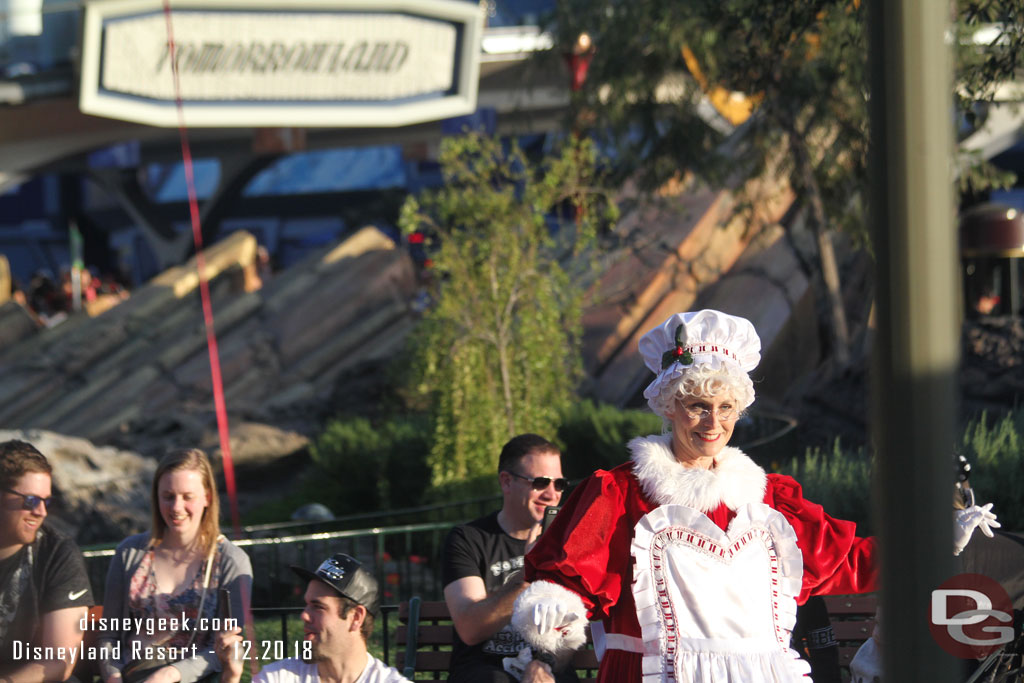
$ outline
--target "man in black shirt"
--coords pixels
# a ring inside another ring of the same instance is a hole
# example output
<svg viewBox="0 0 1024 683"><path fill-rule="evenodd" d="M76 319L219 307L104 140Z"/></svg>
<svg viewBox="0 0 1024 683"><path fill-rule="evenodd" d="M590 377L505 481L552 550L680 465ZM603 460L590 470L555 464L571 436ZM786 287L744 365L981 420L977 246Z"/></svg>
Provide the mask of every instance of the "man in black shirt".
<svg viewBox="0 0 1024 683"><path fill-rule="evenodd" d="M51 468L45 457L31 445L22 441L13 440L0 443L0 683L34 683L66 680L71 674L82 635L80 625L93 601L82 555L72 541L43 526L51 496Z"/></svg>
<svg viewBox="0 0 1024 683"><path fill-rule="evenodd" d="M539 535L546 507L558 505L567 483L562 476L559 448L536 434L523 434L512 439L502 448L498 469L504 504L500 510L467 524L455 527L448 536L443 551L442 577L445 597L456 631L449 681L453 683L509 683L516 680L504 667L505 658L515 658L522 649L529 647L509 626L514 601L525 587L522 576L523 556ZM522 681L552 681L549 665L535 660L527 664ZM576 680L575 673L571 671L555 676L559 683Z"/></svg>

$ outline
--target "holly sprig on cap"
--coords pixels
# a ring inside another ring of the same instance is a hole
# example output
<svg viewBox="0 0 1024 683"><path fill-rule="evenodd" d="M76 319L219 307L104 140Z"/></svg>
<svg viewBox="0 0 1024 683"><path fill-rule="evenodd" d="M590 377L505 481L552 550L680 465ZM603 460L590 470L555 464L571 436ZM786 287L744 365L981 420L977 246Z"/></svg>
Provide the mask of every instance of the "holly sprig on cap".
<svg viewBox="0 0 1024 683"><path fill-rule="evenodd" d="M675 345L664 353L662 357L662 370L666 369L674 363L678 362L684 365L689 365L693 363L693 358L691 353L685 349L684 326L680 324L676 327L675 334Z"/></svg>

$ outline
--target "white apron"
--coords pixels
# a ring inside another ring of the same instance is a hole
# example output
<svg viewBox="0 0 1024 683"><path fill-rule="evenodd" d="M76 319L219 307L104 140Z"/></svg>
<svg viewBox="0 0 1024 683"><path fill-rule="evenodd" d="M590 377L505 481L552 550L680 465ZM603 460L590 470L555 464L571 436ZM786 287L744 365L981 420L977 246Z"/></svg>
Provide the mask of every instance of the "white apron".
<svg viewBox="0 0 1024 683"><path fill-rule="evenodd" d="M794 530L782 514L761 503L741 505L725 533L700 511L681 505L663 505L644 516L635 527L631 553L635 560L633 591L643 638L643 682L734 683L809 681L810 666L790 647L790 634L796 619L796 599L801 587L803 563Z"/></svg>

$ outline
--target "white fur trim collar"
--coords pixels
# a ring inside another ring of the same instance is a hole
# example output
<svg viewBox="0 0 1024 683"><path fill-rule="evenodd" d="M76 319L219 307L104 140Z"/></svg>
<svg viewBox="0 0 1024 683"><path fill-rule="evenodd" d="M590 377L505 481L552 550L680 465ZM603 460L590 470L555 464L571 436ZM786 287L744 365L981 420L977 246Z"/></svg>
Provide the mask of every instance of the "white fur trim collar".
<svg viewBox="0 0 1024 683"><path fill-rule="evenodd" d="M683 505L706 513L715 509L723 502L732 511L745 504L763 502L766 487L765 471L737 448L725 447L719 455L714 469L709 470L685 467L676 460L671 449L671 434L634 438L628 445L634 465L633 471L647 497L660 505L671 504Z"/></svg>

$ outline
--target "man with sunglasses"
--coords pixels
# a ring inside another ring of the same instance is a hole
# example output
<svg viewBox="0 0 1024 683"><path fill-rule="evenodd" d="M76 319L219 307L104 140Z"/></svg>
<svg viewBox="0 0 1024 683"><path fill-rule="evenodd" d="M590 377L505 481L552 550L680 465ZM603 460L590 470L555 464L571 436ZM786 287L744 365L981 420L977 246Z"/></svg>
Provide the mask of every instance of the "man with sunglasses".
<svg viewBox="0 0 1024 683"><path fill-rule="evenodd" d="M525 587L522 576L523 556L540 534L546 507L558 505L568 482L562 476L560 450L553 444L537 434L522 434L505 443L499 458L498 472L503 498L502 509L467 524L455 527L448 536L442 553L442 578L445 598L456 630L449 679L451 683L509 683L518 679L506 669L527 645L509 626L514 601ZM521 681L549 681L553 678L548 665L533 660L527 665ZM577 680L573 671L553 675L558 682Z"/></svg>
<svg viewBox="0 0 1024 683"><path fill-rule="evenodd" d="M31 683L66 680L71 675L82 634L79 626L93 600L82 556L73 541L42 525L51 499L51 467L46 458L32 445L23 441L13 440L0 443L0 683Z"/></svg>

